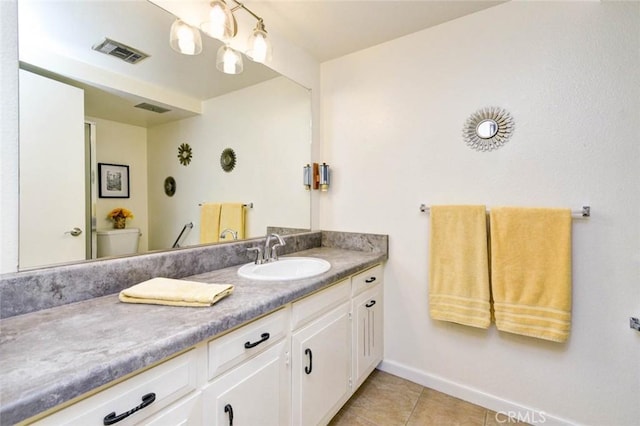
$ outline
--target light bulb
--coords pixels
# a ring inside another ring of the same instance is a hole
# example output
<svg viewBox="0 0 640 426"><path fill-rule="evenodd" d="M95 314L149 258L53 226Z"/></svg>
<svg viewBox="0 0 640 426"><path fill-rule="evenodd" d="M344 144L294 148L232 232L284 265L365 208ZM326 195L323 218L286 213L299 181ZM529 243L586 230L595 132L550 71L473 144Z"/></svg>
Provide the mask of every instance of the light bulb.
<svg viewBox="0 0 640 426"><path fill-rule="evenodd" d="M210 5L209 16L209 20L201 24L200 28L208 35L212 37L225 42L234 37L237 31L237 24L231 10L223 0L215 0Z"/></svg>
<svg viewBox="0 0 640 426"><path fill-rule="evenodd" d="M194 37L192 31L182 26L178 32L178 45L182 53L189 54L193 55L196 49Z"/></svg>
<svg viewBox="0 0 640 426"><path fill-rule="evenodd" d="M241 55L237 51L233 50L230 46L226 45L221 46L217 53L216 64L217 69L227 74L240 74L243 70L243 63Z"/></svg>
<svg viewBox="0 0 640 426"><path fill-rule="evenodd" d="M209 16L210 16L210 35L216 38L222 38L224 34L225 27L226 21L226 15L220 4L214 4L211 9Z"/></svg>
<svg viewBox="0 0 640 426"><path fill-rule="evenodd" d="M235 54L229 49L225 52L223 62L223 71L228 74L234 74L237 61L237 58Z"/></svg>
<svg viewBox="0 0 640 426"><path fill-rule="evenodd" d="M247 43L248 49L246 52L247 56L255 62L264 63L271 59L272 49L270 41L268 37L262 20L259 20L249 38Z"/></svg>
<svg viewBox="0 0 640 426"><path fill-rule="evenodd" d="M170 46L177 52L188 55L196 55L202 52L202 42L200 32L196 29L177 19L172 25L170 35Z"/></svg>

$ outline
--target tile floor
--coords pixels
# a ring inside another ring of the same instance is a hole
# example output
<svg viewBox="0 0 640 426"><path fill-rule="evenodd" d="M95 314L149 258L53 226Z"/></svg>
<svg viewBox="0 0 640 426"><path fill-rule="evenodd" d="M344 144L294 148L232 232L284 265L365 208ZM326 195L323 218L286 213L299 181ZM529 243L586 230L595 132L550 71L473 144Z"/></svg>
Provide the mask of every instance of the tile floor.
<svg viewBox="0 0 640 426"><path fill-rule="evenodd" d="M392 426L397 425L420 426L500 426L517 424L514 419L510 419L501 414L422 386L387 373L378 370L374 371L330 423L330 426Z"/></svg>

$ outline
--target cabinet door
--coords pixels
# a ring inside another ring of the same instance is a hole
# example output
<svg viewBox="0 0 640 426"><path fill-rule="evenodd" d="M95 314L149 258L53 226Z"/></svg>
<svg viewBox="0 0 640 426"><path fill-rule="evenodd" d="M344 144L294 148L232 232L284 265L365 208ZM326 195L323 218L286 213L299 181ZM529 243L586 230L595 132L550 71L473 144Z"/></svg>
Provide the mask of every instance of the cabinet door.
<svg viewBox="0 0 640 426"><path fill-rule="evenodd" d="M366 378L382 359L383 353L383 309L382 286L377 284L377 286L363 293L353 300L353 313L354 317L353 324L354 347L353 368L354 381L357 388Z"/></svg>
<svg viewBox="0 0 640 426"><path fill-rule="evenodd" d="M293 334L292 341L292 425L315 425L327 422L347 399L350 393L351 347L351 328L349 316L349 303L344 303L339 307L319 318Z"/></svg>
<svg viewBox="0 0 640 426"><path fill-rule="evenodd" d="M203 416L205 425L264 426L277 426L289 424L289 377L287 365L287 340L284 340L225 374L217 378L204 388L203 395Z"/></svg>

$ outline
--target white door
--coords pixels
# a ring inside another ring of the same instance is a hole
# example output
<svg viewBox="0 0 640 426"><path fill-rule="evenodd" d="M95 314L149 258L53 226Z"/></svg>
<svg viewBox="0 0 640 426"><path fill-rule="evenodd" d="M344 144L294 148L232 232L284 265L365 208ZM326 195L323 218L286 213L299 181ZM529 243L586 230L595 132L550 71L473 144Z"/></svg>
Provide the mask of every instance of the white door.
<svg viewBox="0 0 640 426"><path fill-rule="evenodd" d="M85 236L87 231L85 221L85 165L84 142L84 94L82 90L20 69L19 80L20 166L19 265L21 269L85 259Z"/></svg>

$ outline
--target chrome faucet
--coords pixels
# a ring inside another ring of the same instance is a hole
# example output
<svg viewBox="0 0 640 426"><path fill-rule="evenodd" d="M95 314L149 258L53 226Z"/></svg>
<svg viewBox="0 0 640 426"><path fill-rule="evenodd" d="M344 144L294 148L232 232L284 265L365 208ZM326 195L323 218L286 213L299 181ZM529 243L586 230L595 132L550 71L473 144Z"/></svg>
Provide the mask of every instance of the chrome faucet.
<svg viewBox="0 0 640 426"><path fill-rule="evenodd" d="M286 243L281 236L275 233L267 235L265 242L264 248L257 246L251 247L247 249L248 252L255 251L256 253L256 257L254 263L258 265L278 260L277 252L277 248L286 245ZM277 243L271 246L271 242L272 238L277 239Z"/></svg>
<svg viewBox="0 0 640 426"><path fill-rule="evenodd" d="M281 236L275 233L267 235L263 252L263 256L264 262L278 261L277 248L286 245L285 241L283 240ZM272 237L277 238L277 243L272 246L270 244Z"/></svg>
<svg viewBox="0 0 640 426"><path fill-rule="evenodd" d="M222 239L226 239L225 235L229 233L232 235L234 241L238 239L238 232L233 230L234 229L227 228L221 232L220 237Z"/></svg>

